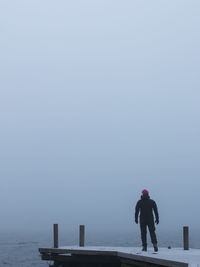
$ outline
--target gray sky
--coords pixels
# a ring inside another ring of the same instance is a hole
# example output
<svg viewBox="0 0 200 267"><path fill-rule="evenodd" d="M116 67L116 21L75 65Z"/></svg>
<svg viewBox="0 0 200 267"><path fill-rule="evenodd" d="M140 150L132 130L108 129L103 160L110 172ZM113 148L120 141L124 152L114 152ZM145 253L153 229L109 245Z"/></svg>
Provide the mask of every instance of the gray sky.
<svg viewBox="0 0 200 267"><path fill-rule="evenodd" d="M152 198L156 200L160 214L160 229L170 227L181 227L188 224L193 227L200 225L200 215L198 211L200 183L199 179L200 167L200 128L199 117L200 83L199 79L200 55L199 48L200 4L199 0L148 1L88 0L67 1L37 0L12 1L2 0L0 4L0 77L0 177L1 181L0 192L1 228L44 228L56 222L69 227L84 223L90 228L102 228L131 229L137 228L133 222L134 208L142 189L148 189Z"/></svg>

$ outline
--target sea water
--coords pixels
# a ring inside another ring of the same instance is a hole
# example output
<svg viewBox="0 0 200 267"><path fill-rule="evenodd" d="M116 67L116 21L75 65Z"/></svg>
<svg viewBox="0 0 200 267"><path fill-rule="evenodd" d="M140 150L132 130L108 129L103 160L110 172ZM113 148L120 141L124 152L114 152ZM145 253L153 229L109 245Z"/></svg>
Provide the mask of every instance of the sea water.
<svg viewBox="0 0 200 267"><path fill-rule="evenodd" d="M9 266L17 267L42 266L49 267L49 262L45 261L42 261L39 253L37 248L44 247L52 247L53 243L52 237L52 233L45 231L24 231L5 231L0 234L0 267ZM118 246L137 247L141 245L140 236L140 232L124 231L110 231L98 232L97 230L86 232L85 244L89 246L112 246L116 247ZM159 247L181 247L183 242L182 241L182 232L164 231L157 231L158 241ZM60 246L77 245L78 243L78 234L67 232L59 233L59 240ZM197 232L192 232L194 233L190 233L190 248L200 248L200 238ZM151 245L148 234L148 243L150 247Z"/></svg>

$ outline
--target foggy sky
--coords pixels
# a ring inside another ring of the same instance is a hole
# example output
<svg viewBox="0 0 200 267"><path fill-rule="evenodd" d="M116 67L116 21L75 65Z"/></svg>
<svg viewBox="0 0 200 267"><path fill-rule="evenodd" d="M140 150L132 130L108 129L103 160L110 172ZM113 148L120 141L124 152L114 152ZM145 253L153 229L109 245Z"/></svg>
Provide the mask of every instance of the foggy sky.
<svg viewBox="0 0 200 267"><path fill-rule="evenodd" d="M145 187L150 191L150 195L157 203L160 215L160 228L189 226L200 227L200 214L198 210L200 183L199 179L200 169L200 124L199 120L200 108L200 83L199 79L200 61L200 39L199 34L200 18L199 14L200 4L199 0L148 1L79 0L75 1L29 0L8 1L2 0L0 4L0 162L0 194L1 228L44 228L56 223L70 227L85 223L88 228L105 229L137 229L133 219L135 205Z"/></svg>

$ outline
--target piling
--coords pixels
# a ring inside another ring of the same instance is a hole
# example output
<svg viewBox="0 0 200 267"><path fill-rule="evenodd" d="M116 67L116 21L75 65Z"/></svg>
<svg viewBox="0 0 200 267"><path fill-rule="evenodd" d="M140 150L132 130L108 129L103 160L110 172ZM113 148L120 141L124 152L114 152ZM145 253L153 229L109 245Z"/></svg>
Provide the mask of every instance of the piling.
<svg viewBox="0 0 200 267"><path fill-rule="evenodd" d="M184 250L189 250L189 227L188 226L184 226L183 229L183 242Z"/></svg>
<svg viewBox="0 0 200 267"><path fill-rule="evenodd" d="M84 242L85 244L84 240L85 242L85 226L84 225L80 225L79 236L79 245L80 247L84 247Z"/></svg>
<svg viewBox="0 0 200 267"><path fill-rule="evenodd" d="M58 248L59 247L58 236L58 224L54 224L53 227L54 242L54 248Z"/></svg>

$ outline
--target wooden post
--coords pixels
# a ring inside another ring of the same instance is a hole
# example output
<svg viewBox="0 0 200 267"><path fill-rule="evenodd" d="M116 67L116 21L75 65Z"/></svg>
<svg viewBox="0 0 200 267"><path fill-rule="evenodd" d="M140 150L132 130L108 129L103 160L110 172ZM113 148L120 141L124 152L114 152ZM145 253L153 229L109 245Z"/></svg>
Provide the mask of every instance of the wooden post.
<svg viewBox="0 0 200 267"><path fill-rule="evenodd" d="M183 229L183 240L184 250L189 250L189 227L188 226L184 226Z"/></svg>
<svg viewBox="0 0 200 267"><path fill-rule="evenodd" d="M79 238L79 246L83 247L84 246L85 232L85 226L84 225L80 225Z"/></svg>
<svg viewBox="0 0 200 267"><path fill-rule="evenodd" d="M58 224L54 224L53 226L54 240L54 248L58 248L59 247L58 242Z"/></svg>

